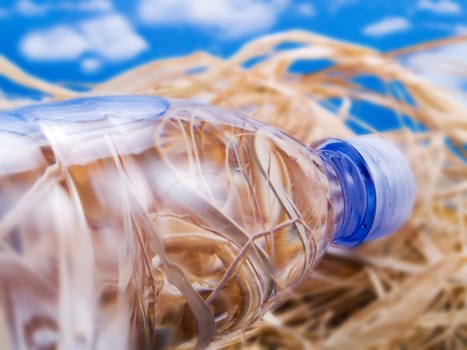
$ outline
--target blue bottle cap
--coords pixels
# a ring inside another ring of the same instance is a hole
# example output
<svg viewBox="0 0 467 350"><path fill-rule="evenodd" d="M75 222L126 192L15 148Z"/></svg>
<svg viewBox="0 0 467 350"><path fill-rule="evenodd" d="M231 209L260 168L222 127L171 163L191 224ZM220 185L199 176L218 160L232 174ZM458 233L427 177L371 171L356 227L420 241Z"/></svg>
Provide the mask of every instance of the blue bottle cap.
<svg viewBox="0 0 467 350"><path fill-rule="evenodd" d="M335 201L334 208L336 224L336 231L332 242L339 245L351 246L389 234L401 227L411 214L415 197L415 183L410 167L406 159L394 145L376 136L360 136L346 141L335 139L327 139L317 147L324 160L332 186L331 191L332 200Z"/></svg>
<svg viewBox="0 0 467 350"><path fill-rule="evenodd" d="M353 147L354 147L364 160L373 182L375 190L376 205L373 223L365 240L369 240L381 237L391 233L400 228L408 219L412 212L415 199L415 181L409 163L402 153L391 143L379 137L373 136L360 136L346 141Z"/></svg>

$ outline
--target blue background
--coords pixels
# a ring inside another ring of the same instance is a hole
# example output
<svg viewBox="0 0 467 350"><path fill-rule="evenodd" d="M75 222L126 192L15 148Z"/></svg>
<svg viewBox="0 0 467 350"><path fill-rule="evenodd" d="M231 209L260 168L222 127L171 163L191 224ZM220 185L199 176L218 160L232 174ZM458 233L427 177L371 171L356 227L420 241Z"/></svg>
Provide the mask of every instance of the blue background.
<svg viewBox="0 0 467 350"><path fill-rule="evenodd" d="M245 42L262 34L299 28L310 30L340 39L368 45L384 51L395 49L432 39L436 39L467 33L467 0L384 0L380 1L348 0L308 1L276 0L270 1L248 0L207 0L203 1L183 0L172 0L172 5L184 11L170 11L169 0L139 0L133 1L113 0L74 1L56 0L22 0L16 1L0 0L0 53L8 58L30 73L55 82L92 82L101 81L129 68L156 58L185 55L196 50L203 50L224 57L233 53ZM50 57L44 58L40 55L41 48L36 48L36 52L24 48L28 37L47 34L58 26L65 27L81 36L81 23L91 20L98 21L103 18L118 18L142 42L126 57L104 57L92 47L80 50L72 57L53 57L53 48L65 43L51 43ZM219 16L214 9L211 16L197 16L179 12L195 11L199 3L207 7L217 2ZM393 28L376 30L377 34L367 29L388 19L393 21ZM4 93L14 93L15 89L4 81L0 87ZM246 27L239 32L229 33L229 27ZM141 11L152 9L153 14L146 15ZM231 25L223 24L230 21Z"/></svg>
<svg viewBox="0 0 467 350"><path fill-rule="evenodd" d="M103 81L130 68L158 58L180 56L201 50L223 57L229 56L250 40L265 34L294 29L310 30L323 35L388 51L431 40L467 34L467 0L337 0L319 1L275 0L98 0L0 0L0 53L26 71L41 78L75 88L86 88L86 84ZM361 117L371 126L381 131L401 127L401 121L412 129L425 129L421 125L377 106L354 101L351 112ZM433 73L440 65L423 54L403 63L436 83L467 91L467 78L446 69L447 75ZM23 88L0 76L0 92L9 98L41 96ZM432 52L446 62L467 63L467 44L460 47ZM387 90L392 88L374 79L359 77L355 82L377 90ZM292 70L304 72L318 68L320 63L296 63ZM351 125L356 132L366 131L357 125Z"/></svg>

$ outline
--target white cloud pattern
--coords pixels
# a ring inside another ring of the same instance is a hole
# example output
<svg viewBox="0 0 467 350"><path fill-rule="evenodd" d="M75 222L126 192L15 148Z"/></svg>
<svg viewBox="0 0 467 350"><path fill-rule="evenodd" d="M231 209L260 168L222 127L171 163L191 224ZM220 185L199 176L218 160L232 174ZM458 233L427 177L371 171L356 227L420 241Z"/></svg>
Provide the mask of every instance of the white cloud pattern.
<svg viewBox="0 0 467 350"><path fill-rule="evenodd" d="M102 64L102 61L96 58L84 58L80 63L82 71L84 71L86 73L93 73L97 71L101 68Z"/></svg>
<svg viewBox="0 0 467 350"><path fill-rule="evenodd" d="M296 9L299 14L305 17L312 17L314 16L316 12L314 6L310 3L302 3L298 5L297 5Z"/></svg>
<svg viewBox="0 0 467 350"><path fill-rule="evenodd" d="M457 74L462 72L462 68L465 64L465 57L467 57L467 43L459 43L422 52L415 53L402 58L402 63L424 78L437 85L444 87L456 89L458 91L467 90L467 77L462 74Z"/></svg>
<svg viewBox="0 0 467 350"><path fill-rule="evenodd" d="M23 55L31 59L47 61L70 60L74 60L80 57L85 53L90 53L109 61L115 61L131 59L139 54L148 48L147 42L136 33L128 21L120 15L116 14L109 14L80 22L74 25L57 25L47 29L39 30L35 30L26 34L22 39L20 43L20 49Z"/></svg>
<svg viewBox="0 0 467 350"><path fill-rule="evenodd" d="M147 42L135 32L128 21L122 16L113 14L84 21L79 24L80 29L95 52L101 56L109 60L114 61L129 59L135 56L148 48Z"/></svg>
<svg viewBox="0 0 467 350"><path fill-rule="evenodd" d="M51 11L66 11L89 12L105 12L113 10L113 5L111 0L47 0L39 2L32 0L17 0L12 7L5 7L0 10L6 15L37 16L46 14Z"/></svg>
<svg viewBox="0 0 467 350"><path fill-rule="evenodd" d="M450 0L419 0L417 4L417 8L428 11L438 14L459 14L461 11L461 6L457 2Z"/></svg>
<svg viewBox="0 0 467 350"><path fill-rule="evenodd" d="M377 22L371 23L363 28L363 33L368 36L379 37L389 35L394 33L403 32L409 30L411 26L410 22L406 18L400 17L387 17Z"/></svg>
<svg viewBox="0 0 467 350"><path fill-rule="evenodd" d="M72 60L77 58L87 50L90 48L89 44L86 39L81 34L71 27L62 25L58 25L49 29L33 31L27 34L20 42L20 49L24 56L32 59L49 61L60 60Z"/></svg>
<svg viewBox="0 0 467 350"><path fill-rule="evenodd" d="M457 35L467 35L467 25L463 24L457 24L454 29L454 34Z"/></svg>
<svg viewBox="0 0 467 350"><path fill-rule="evenodd" d="M205 0L201 1L191 0L141 0L139 4L138 13L142 22L151 25L188 24L200 26L206 29L212 30L224 37L234 38L256 33L269 29L276 23L281 11L288 6L289 0Z"/></svg>

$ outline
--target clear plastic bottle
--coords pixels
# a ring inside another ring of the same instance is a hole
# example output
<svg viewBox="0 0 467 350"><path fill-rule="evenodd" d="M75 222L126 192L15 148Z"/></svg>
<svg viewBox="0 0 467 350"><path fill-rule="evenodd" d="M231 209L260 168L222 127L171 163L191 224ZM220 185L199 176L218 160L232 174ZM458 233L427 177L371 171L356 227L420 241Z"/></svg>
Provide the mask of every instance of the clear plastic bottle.
<svg viewBox="0 0 467 350"><path fill-rule="evenodd" d="M189 101L137 96L112 96L87 98L21 108L0 114L0 270L2 311L9 325L12 348L79 348L83 349L128 348L215 348L227 344L282 301L288 291L310 273L330 244L352 245L393 232L408 218L414 201L414 184L410 169L403 156L387 142L375 137L357 137L348 141L329 139L311 148L275 128L230 111Z"/></svg>

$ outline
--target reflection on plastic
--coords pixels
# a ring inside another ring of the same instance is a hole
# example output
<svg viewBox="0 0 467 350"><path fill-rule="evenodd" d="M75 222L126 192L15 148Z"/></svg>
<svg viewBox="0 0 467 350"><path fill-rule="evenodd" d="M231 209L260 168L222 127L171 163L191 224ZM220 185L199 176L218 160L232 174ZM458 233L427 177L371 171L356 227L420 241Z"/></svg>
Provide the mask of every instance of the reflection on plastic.
<svg viewBox="0 0 467 350"><path fill-rule="evenodd" d="M151 97L116 96L83 99L36 106L11 111L0 116L0 238L2 242L0 277L4 290L1 300L11 326L10 344L15 348L174 348L222 347L235 339L266 312L278 305L288 291L308 275L331 242L353 245L377 235L370 228L380 221L381 204L388 197L408 204L389 228L397 229L410 213L414 198L384 195L380 199L379 169L365 159L365 146L334 140L324 142L318 150L311 149L277 129L229 111L192 102ZM405 188L413 189L410 171L402 158L397 156L406 179ZM398 180L387 183L395 188L387 191L397 192ZM358 205L351 203L357 193L361 198Z"/></svg>

